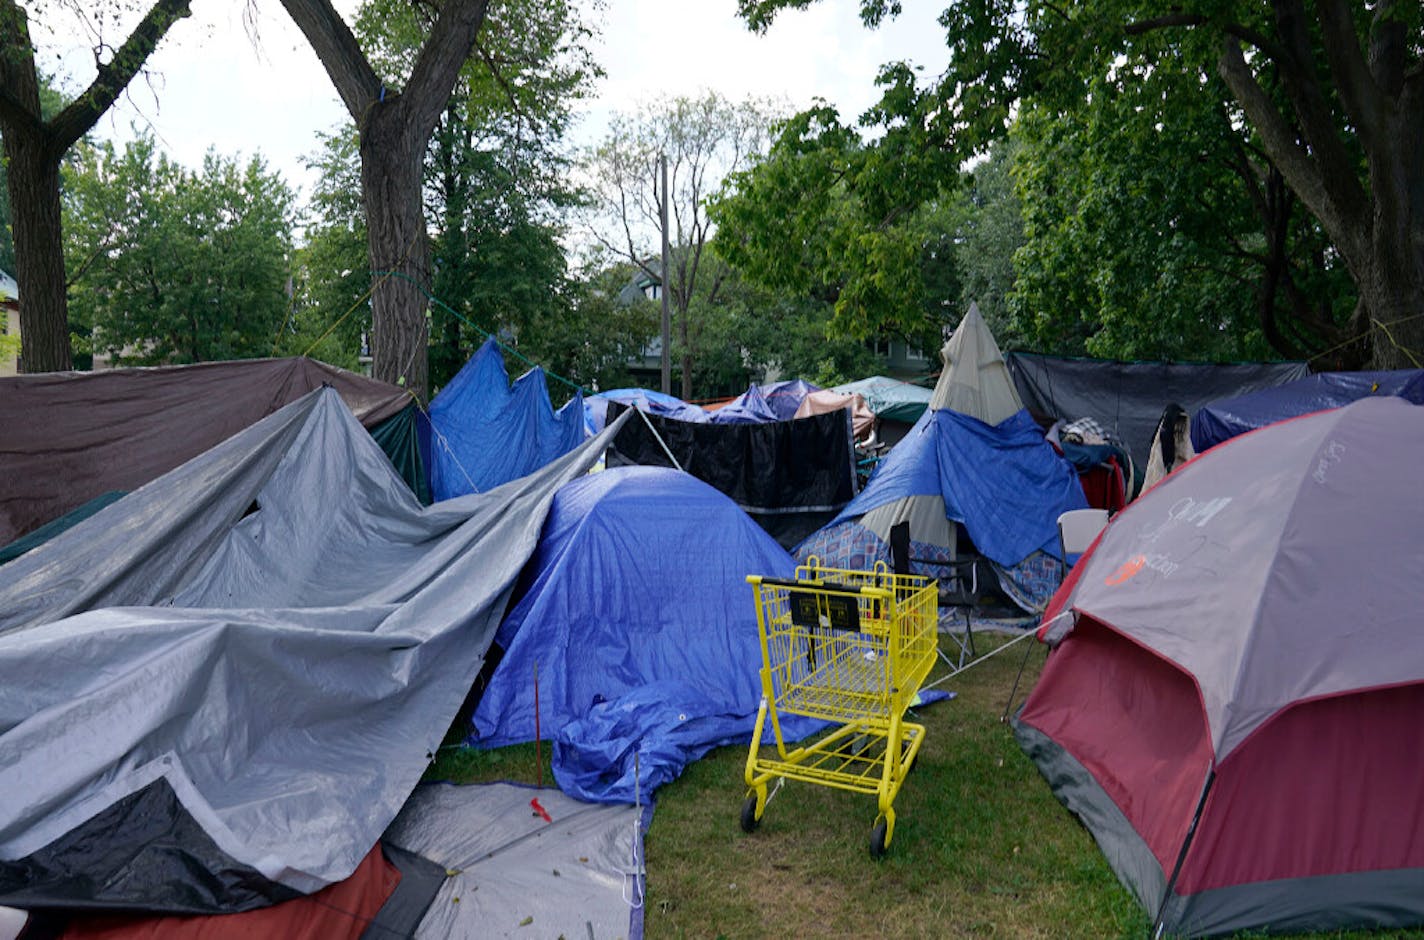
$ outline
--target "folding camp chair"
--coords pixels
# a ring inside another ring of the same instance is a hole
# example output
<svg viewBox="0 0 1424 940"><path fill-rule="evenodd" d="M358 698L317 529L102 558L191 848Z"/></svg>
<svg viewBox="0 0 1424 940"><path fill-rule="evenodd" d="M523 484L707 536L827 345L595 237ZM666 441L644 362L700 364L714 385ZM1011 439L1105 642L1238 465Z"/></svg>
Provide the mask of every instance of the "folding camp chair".
<svg viewBox="0 0 1424 940"><path fill-rule="evenodd" d="M952 674L962 669L976 654L972 627L974 612L982 597L978 572L979 558L962 558L948 561L910 556L909 521L902 521L892 526L890 532L890 545L893 571L897 574L910 574L910 562L917 562L930 568L939 584L938 605L942 608L951 608L962 613L966 624L963 638L953 631L948 634L958 651L957 659L952 659L940 646L938 655L950 669Z"/></svg>
<svg viewBox="0 0 1424 940"><path fill-rule="evenodd" d="M1057 519L1060 550L1064 563L1063 570L1065 579L1068 571L1091 545L1110 520L1106 509L1088 508L1063 512ZM1026 648L1004 710L1001 716L1001 722L1007 719L1032 646Z"/></svg>

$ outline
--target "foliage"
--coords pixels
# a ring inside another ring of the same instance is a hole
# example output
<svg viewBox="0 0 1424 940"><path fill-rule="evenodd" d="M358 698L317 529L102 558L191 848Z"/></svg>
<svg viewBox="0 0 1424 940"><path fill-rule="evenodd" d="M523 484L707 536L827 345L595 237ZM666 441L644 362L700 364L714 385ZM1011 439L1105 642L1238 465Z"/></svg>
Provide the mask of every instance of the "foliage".
<svg viewBox="0 0 1424 940"><path fill-rule="evenodd" d="M1260 267L1252 289L1263 336L1285 354L1364 354L1358 340L1371 322L1377 366L1424 359L1424 250L1424 229L1413 193L1424 187L1424 164L1406 156L1419 134L1418 102L1424 94L1424 13L1417 4L1321 5L1308 11L1292 0L1171 6L1128 0L1052 4L1029 0L960 0L947 5L940 16L950 51L942 73L922 84L893 80L910 77L902 66L887 66L883 100L859 121L868 141L859 150L888 158L901 151L901 137L920 134L924 148L956 167L1004 137L1016 116L1034 110L1054 121L1090 123L1101 96L1140 94L1133 84L1158 73L1194 78L1197 87L1146 107L1166 133L1162 154L1173 153L1188 171L1199 153L1170 151L1191 139L1202 105L1215 107L1226 122L1225 140L1239 144L1234 169L1257 218L1243 229L1234 211L1218 222L1218 237L1235 238ZM879 188L913 209L941 192L894 159L875 161L853 153L837 165L831 183L846 190L856 208ZM1201 311L1194 330L1199 337L1232 329L1242 318L1217 316L1234 292L1242 309L1236 269L1221 280L1214 309ZM765 29L779 9L807 7L812 0L740 0L739 10L754 28ZM899 11L899 0L862 0L862 16L869 26ZM792 134L789 145L810 143L835 155L845 149L826 133ZM1134 281L1109 303L1108 319L1116 321L1130 294L1141 305L1148 297ZM803 193L784 185L781 192L823 204L831 187L812 184ZM1106 269L1078 272L1080 295L1094 294ZM1347 271L1360 300L1350 317L1338 286ZM1170 243L1153 250L1162 258L1173 257L1172 234L1158 227L1151 234ZM1105 345L1117 347L1131 329L1117 322ZM1130 251L1133 267L1151 260L1146 244ZM954 174L948 169L929 177L949 186ZM1171 277L1197 276L1178 263ZM844 130L821 118L822 131ZM883 315L866 306L872 325ZM1248 334L1241 345L1260 348ZM1203 276L1190 290L1209 286ZM1245 244L1254 232L1260 246ZM1311 296L1324 289L1324 304Z"/></svg>
<svg viewBox="0 0 1424 940"><path fill-rule="evenodd" d="M946 209L950 217L940 228L948 234L946 250L950 252L959 294L954 317L966 310L971 302L976 303L1000 346L1005 349L1031 349L1031 345L1010 315L1009 298L1017 282L1013 257L1024 241L1022 207L1010 172L1019 148L1012 138L991 147L988 157L975 165L965 183L953 194ZM938 295L951 297L948 288Z"/></svg>
<svg viewBox="0 0 1424 940"><path fill-rule="evenodd" d="M596 70L585 48L591 34L576 10L566 3L544 4L523 0L491 10L474 55L463 67L425 149L423 187L430 251L430 379L435 388L449 380L487 335L497 334L510 343L522 343L536 319L552 316L551 307L567 307L570 290L559 238L562 213L576 197L567 184L567 160L560 148L574 102L586 94ZM315 162L323 174L314 201L316 214L304 260L301 338L308 341L330 329L318 348L337 347L348 357L371 327L366 291L388 274L369 271L366 219L360 199L358 146L354 128L348 127L324 139L323 151ZM431 26L432 10L390 0L364 4L354 26L375 67L391 74L409 70Z"/></svg>
<svg viewBox="0 0 1424 940"><path fill-rule="evenodd" d="M1227 94L1214 77L1204 76L1162 50L1170 36L1153 34L1138 39L1132 56L1121 59L1112 74L1092 81L1085 98L1066 113L1031 104L1021 112L1013 137L1020 147L1014 168L1024 207L1026 243L1016 260L1020 276L1014 300L1015 323L1035 349L1050 353L1126 359L1240 360L1269 358L1274 351L1302 357L1312 344L1307 335L1330 336L1331 324L1346 321L1355 303L1346 272L1338 263L1330 266L1319 229L1294 201L1268 203L1264 193L1272 174L1253 153L1252 142L1223 103ZM1287 289L1266 293L1273 269L1284 275ZM1280 224L1280 257L1274 257L1267 240ZM1294 343L1271 332L1294 329ZM1293 303L1309 295L1309 308Z"/></svg>
<svg viewBox="0 0 1424 940"><path fill-rule="evenodd" d="M293 312L277 348L282 355L308 355L345 368L357 369L371 322L369 299L372 280L369 273L367 241L354 128L347 127L333 134L321 136L322 148L308 165L320 170L308 209L305 244L296 252L296 273Z"/></svg>
<svg viewBox="0 0 1424 940"><path fill-rule="evenodd" d="M945 267L952 252L937 200L948 193L960 175L924 123L897 122L872 147L828 105L822 104L783 123L767 158L748 170L731 176L709 210L719 228L718 253L760 285L834 303L832 334L862 339L895 333L922 348L936 348L942 325L955 319L949 308L958 306L959 292L954 274ZM919 96L908 66L891 66L882 72L885 100L906 107ZM867 114L862 124L889 116L883 106Z"/></svg>
<svg viewBox="0 0 1424 940"><path fill-rule="evenodd" d="M156 151L151 137L142 137L120 153L112 144L78 146L74 165L65 174L65 224L67 264L74 280L70 296L75 325L91 328L94 351L107 351L122 365L205 361L269 355L288 309L293 195L277 174L269 173L258 157L244 166L209 152L200 172L189 171Z"/></svg>
<svg viewBox="0 0 1424 940"><path fill-rule="evenodd" d="M711 261L708 251L714 230L705 202L725 176L738 171L765 149L766 135L779 106L767 101L730 102L712 91L696 98L683 97L651 101L634 114L615 115L605 139L586 156L585 167L597 195L586 229L597 244L667 290L683 399L704 395L724 384L730 371L746 374L746 365L736 363L736 349L725 343L726 333L708 319L718 311L729 268ZM661 271L660 158L667 159L669 270Z"/></svg>
<svg viewBox="0 0 1424 940"><path fill-rule="evenodd" d="M628 363L639 360L648 338L657 334L659 313L656 305L644 299L629 304L618 295L634 274L631 266L614 264L568 284L565 295L538 308L518 344L519 351L544 367L548 373L576 384L588 392L636 385ZM573 393L571 388L554 378L549 384L551 398L557 406Z"/></svg>

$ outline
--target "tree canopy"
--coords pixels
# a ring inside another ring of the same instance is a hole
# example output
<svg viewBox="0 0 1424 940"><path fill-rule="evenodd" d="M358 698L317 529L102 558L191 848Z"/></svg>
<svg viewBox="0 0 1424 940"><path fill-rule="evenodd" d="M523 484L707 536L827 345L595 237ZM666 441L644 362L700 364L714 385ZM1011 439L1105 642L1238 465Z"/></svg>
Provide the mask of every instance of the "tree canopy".
<svg viewBox="0 0 1424 940"><path fill-rule="evenodd" d="M1016 115L1029 108L1070 120L1103 82L1136 80L1147 69L1176 70L1196 77L1200 94L1224 110L1229 126L1247 134L1258 191L1269 201L1272 171L1294 193L1353 282L1360 305L1346 325L1326 317L1332 310L1295 311L1294 327L1317 335L1275 336L1287 347L1310 340L1311 352L1370 340L1375 364L1385 367L1415 363L1424 347L1424 209L1414 195L1424 190L1424 162L1417 158L1424 112L1420 6L1389 1L1358 10L1340 0L1325 0L1310 14L1299 0L1213 3L1169 7L1129 0L1050 4L1027 0L967 0L948 5L940 16L950 50L944 71L930 82L918 83L903 66L887 66L883 100L859 122L871 134L863 149L889 157L910 137L955 167L1007 133ZM935 197L955 175L949 170L934 174L940 185L930 188L892 161L862 161L836 176L857 194L886 191L911 208ZM1280 232L1294 229L1301 245L1311 238L1277 198L1268 233L1277 240L1274 269L1267 274L1279 286L1288 271L1279 260ZM739 10L753 28L765 28L780 9L808 6L814 0L740 0ZM862 16L869 26L899 11L896 0L862 0ZM881 215L879 231L889 231L894 221Z"/></svg>
<svg viewBox="0 0 1424 940"><path fill-rule="evenodd" d="M13 0L0 0L0 136L3 140L15 257L15 272L23 300L21 314L23 349L22 369L33 372L69 369L71 363L59 193L60 164L68 150L96 123L128 85L175 22L189 15L189 0L157 0L147 10L127 38L116 47L101 43L95 50L97 74L90 84L56 114L46 115L41 77L36 66L27 13Z"/></svg>
<svg viewBox="0 0 1424 940"><path fill-rule="evenodd" d="M76 347L108 354L116 365L209 361L270 355L289 308L293 192L256 157L244 165L209 152L200 171L191 171L157 153L151 137L144 136L120 151L111 143L78 146L74 164L65 171L64 217L67 265L73 279L70 302L73 324L81 335Z"/></svg>

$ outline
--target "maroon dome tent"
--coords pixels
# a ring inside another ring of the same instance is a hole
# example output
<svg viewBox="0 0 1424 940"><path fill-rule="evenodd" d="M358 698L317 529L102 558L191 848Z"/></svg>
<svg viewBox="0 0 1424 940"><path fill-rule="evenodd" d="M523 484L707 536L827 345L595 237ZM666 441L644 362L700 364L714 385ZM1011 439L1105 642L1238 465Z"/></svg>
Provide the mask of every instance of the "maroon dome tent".
<svg viewBox="0 0 1424 940"><path fill-rule="evenodd" d="M1121 513L1054 599L1045 618L1045 635L1058 646L1015 722L1016 735L1063 803L1084 821L1119 877L1167 935L1205 936L1255 928L1288 931L1424 924L1424 663L1424 503L1418 483L1424 462L1424 410L1397 399L1366 399L1346 407L1273 425L1234 439L1182 467Z"/></svg>

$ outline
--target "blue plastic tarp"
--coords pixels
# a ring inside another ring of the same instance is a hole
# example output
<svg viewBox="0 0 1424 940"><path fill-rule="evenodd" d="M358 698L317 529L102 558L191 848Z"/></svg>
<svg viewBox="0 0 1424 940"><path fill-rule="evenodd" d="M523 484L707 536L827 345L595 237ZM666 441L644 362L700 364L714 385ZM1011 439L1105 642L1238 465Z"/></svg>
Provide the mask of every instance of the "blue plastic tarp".
<svg viewBox="0 0 1424 940"><path fill-rule="evenodd" d="M505 652L474 713L471 743L491 748L535 739L535 670L537 662L540 736L566 742L559 755L587 754L588 768L558 764L555 772L570 779L607 774L597 754L611 720L626 739L651 754L693 753L688 725L711 746L727 737L727 722L749 739L761 693L761 659L754 597L744 578L750 573L789 578L795 572L793 559L727 497L692 476L667 468L619 466L571 482L558 492L536 551L520 580L519 595L495 638ZM654 683L676 685L679 721L670 725L667 712L625 697ZM676 730L675 748L664 739ZM581 727L594 738L579 737Z"/></svg>
<svg viewBox="0 0 1424 940"><path fill-rule="evenodd" d="M747 391L724 406L709 413L709 420L716 424L756 424L773 422L779 420L758 386L750 386Z"/></svg>
<svg viewBox="0 0 1424 940"><path fill-rule="evenodd" d="M821 390L820 387L801 379L792 379L762 385L758 387L777 420L789 420L794 417L801 403L808 394Z"/></svg>
<svg viewBox="0 0 1424 940"><path fill-rule="evenodd" d="M603 429L606 421L607 405L611 401L636 407L646 413L671 417L678 420L696 423L708 421L708 413L700 407L683 401L673 396L649 389L637 388L621 388L597 393L587 397L584 404L585 426L588 434L594 434Z"/></svg>
<svg viewBox="0 0 1424 940"><path fill-rule="evenodd" d="M1424 404L1424 370L1319 373L1278 386L1209 403L1198 410L1191 420L1192 446L1200 452L1247 431L1293 417L1343 406L1364 397L1391 396L1401 397L1415 404Z"/></svg>
<svg viewBox="0 0 1424 940"><path fill-rule="evenodd" d="M543 370L536 366L510 385L502 353L491 337L429 405L431 431L429 443L431 486L436 501L489 490L500 484L523 477L575 448L585 438L582 395L578 393L557 412L552 407Z"/></svg>
<svg viewBox="0 0 1424 940"><path fill-rule="evenodd" d="M1022 410L994 427L957 411L927 410L907 435L880 463L864 491L842 510L831 525L861 516L873 509L912 495L942 495L948 518L963 525L981 554L1004 566L1014 566L1038 549L1060 558L1056 521L1062 512L1087 506L1082 489L1072 465L1055 452L1027 412Z"/></svg>

